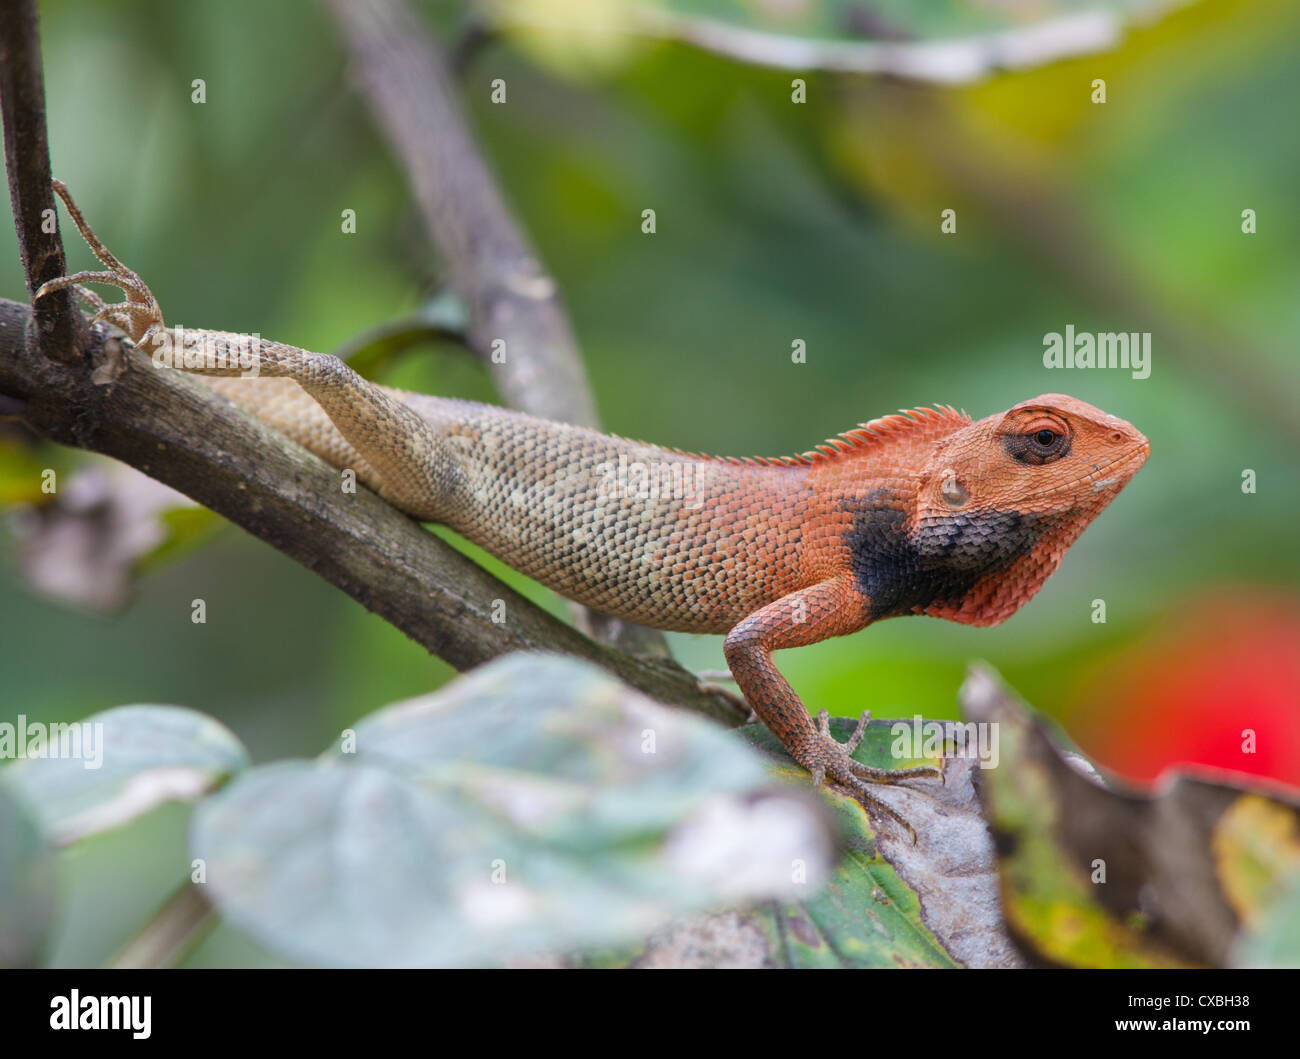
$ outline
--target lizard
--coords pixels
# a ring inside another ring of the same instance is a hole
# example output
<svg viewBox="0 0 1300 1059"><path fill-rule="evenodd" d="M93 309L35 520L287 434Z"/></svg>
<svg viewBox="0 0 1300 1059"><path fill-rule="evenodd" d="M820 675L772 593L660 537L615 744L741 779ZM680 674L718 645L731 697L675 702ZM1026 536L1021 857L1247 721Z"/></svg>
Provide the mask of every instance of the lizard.
<svg viewBox="0 0 1300 1059"><path fill-rule="evenodd" d="M773 458L708 457L639 442L486 404L396 390L367 381L336 357L229 332L168 328L150 288L95 236L61 182L54 186L104 270L80 272L44 283L34 298L71 286L94 311L91 323L108 322L157 365L197 374L213 389L274 426L337 469L353 469L360 481L414 519L445 524L516 569L570 599L612 616L662 630L723 635L725 660L747 702L818 788L828 781L911 828L869 785L944 776L937 767L877 768L852 758L872 714L863 712L847 742L833 738L825 709L816 721L773 662L773 652L854 633L880 620L919 613L979 627L1003 622L1034 596L1073 542L1139 470L1149 454L1149 441L1132 425L1072 396L1045 393L977 421L948 405L918 408L866 422L802 454ZM107 304L83 283L115 285L127 299Z"/></svg>

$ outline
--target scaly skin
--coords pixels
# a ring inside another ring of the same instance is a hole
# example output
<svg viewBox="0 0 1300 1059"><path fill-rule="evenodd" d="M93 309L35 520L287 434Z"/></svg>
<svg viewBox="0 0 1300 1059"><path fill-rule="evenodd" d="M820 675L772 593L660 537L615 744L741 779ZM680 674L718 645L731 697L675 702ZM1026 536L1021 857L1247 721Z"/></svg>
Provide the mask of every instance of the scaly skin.
<svg viewBox="0 0 1300 1059"><path fill-rule="evenodd" d="M729 668L755 711L818 783L829 777L895 817L863 784L938 773L935 769L878 770L850 759L863 725L847 745L830 737L824 712L817 726L772 661L772 652L858 631L881 618L923 613L975 626L1001 622L1029 600L1059 563L1066 549L1141 467L1149 452L1148 440L1129 424L1067 395L1046 394L975 422L951 408L921 409L872 421L798 457L739 460L687 454L477 403L402 392L368 383L336 358L264 341L255 351L257 379L236 378L247 370L213 361L183 369L207 377L212 387L275 426L336 467L354 469L363 483L419 520L444 523L558 593L603 612L658 629L723 634ZM56 184L80 230L109 271L64 277L37 293L92 280L123 288L128 301L110 306L82 289L82 295L157 363L188 343L239 347L244 335L168 330L149 288L99 244L62 188Z"/></svg>

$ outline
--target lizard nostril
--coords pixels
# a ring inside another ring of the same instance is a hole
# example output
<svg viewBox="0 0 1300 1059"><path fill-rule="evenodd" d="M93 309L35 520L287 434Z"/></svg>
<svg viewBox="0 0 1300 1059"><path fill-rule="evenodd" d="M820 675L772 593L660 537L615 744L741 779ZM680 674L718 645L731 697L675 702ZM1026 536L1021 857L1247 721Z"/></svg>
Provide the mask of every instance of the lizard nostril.
<svg viewBox="0 0 1300 1059"><path fill-rule="evenodd" d="M1108 439L1113 443L1120 443L1124 441L1124 435L1122 431L1112 431Z"/></svg>

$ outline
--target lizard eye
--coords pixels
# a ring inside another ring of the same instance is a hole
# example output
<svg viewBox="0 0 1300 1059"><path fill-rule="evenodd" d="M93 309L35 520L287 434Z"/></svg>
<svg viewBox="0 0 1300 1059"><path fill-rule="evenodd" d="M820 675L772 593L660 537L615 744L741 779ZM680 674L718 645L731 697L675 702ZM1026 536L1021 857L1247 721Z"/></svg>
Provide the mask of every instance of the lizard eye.
<svg viewBox="0 0 1300 1059"><path fill-rule="evenodd" d="M1028 430L1004 435L1002 441L1005 450L1010 457L1020 463L1031 465L1040 465L1060 459L1070 452L1071 438L1067 428L1063 429L1055 424L1045 425L1041 419L1038 423L1030 424Z"/></svg>

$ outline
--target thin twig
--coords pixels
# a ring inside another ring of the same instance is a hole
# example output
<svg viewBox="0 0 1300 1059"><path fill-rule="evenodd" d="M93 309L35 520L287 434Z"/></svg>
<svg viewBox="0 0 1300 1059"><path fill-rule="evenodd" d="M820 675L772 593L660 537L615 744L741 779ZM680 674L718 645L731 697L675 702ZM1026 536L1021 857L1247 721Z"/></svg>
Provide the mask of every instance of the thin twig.
<svg viewBox="0 0 1300 1059"><path fill-rule="evenodd" d="M445 258L452 285L468 306L470 343L490 362L502 399L512 407L546 418L590 426L597 425L595 407L569 323L560 305L557 286L516 224L456 106L456 93L439 46L426 25L400 0L329 0L351 59L351 70L406 173L434 244ZM492 357L495 342L504 342L504 356Z"/></svg>
<svg viewBox="0 0 1300 1059"><path fill-rule="evenodd" d="M545 418L595 427L600 424L578 348L554 281L517 224L458 109L454 84L439 42L403 0L330 0L329 4L351 57L353 74L407 174L433 243L446 259L452 285L469 309L469 344L490 364L499 394L509 406ZM574 606L578 624L599 639L638 654L668 656L667 644L660 633Z"/></svg>
<svg viewBox="0 0 1300 1059"><path fill-rule="evenodd" d="M673 40L740 62L790 71L818 71L883 76L940 84L963 84L979 81L1001 70L1024 70L1064 59L1111 50L1124 35L1124 14L1098 8L1045 18L991 32L925 40L874 40L828 39L780 33L727 21L675 12L659 4L625 2L614 25L605 31ZM516 23L557 32L595 32L578 14L536 6L505 5L498 2L485 5L505 24ZM1175 6L1180 0L1170 0L1166 6Z"/></svg>
<svg viewBox="0 0 1300 1059"><path fill-rule="evenodd" d="M6 171L19 249L30 297L43 283L68 272L57 224L48 149L43 78L35 0L0 0L0 111L3 121ZM70 289L43 299L36 309L34 333L42 355L75 360L85 341L86 330Z"/></svg>
<svg viewBox="0 0 1300 1059"><path fill-rule="evenodd" d="M171 968L177 966L206 936L217 922L214 910L196 886L187 883L175 893L141 929L109 960L109 966L115 969Z"/></svg>

